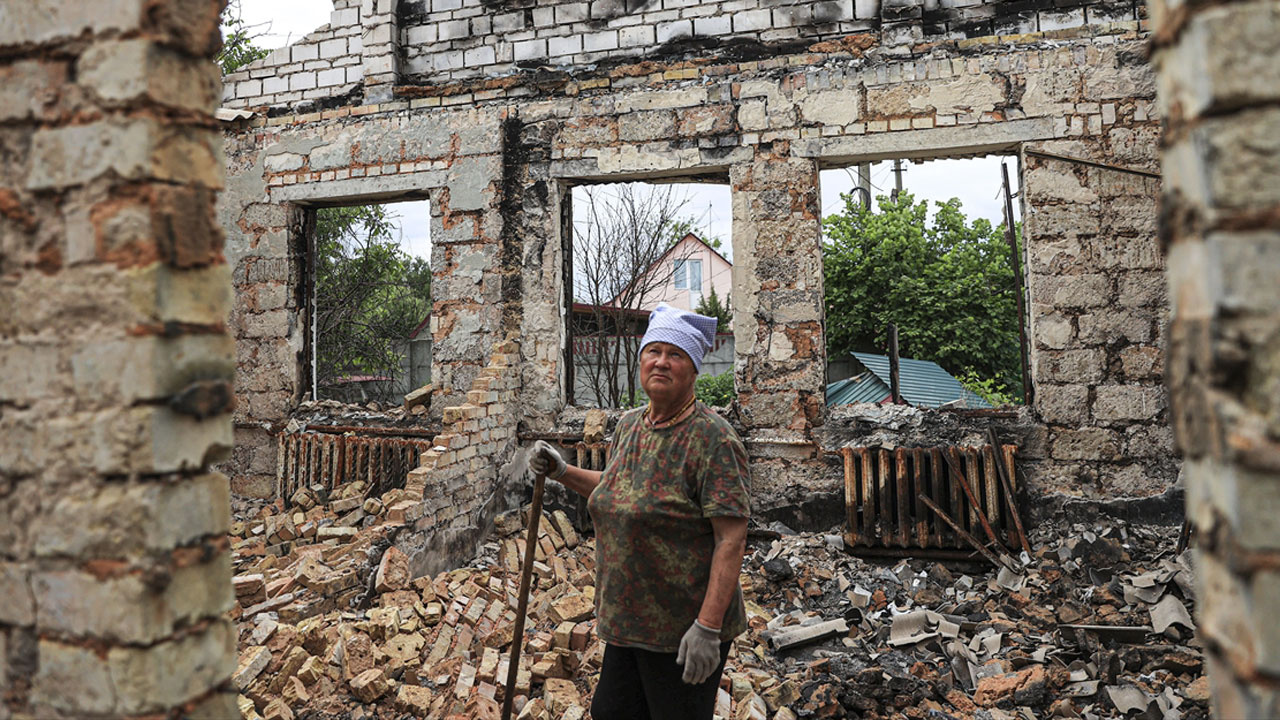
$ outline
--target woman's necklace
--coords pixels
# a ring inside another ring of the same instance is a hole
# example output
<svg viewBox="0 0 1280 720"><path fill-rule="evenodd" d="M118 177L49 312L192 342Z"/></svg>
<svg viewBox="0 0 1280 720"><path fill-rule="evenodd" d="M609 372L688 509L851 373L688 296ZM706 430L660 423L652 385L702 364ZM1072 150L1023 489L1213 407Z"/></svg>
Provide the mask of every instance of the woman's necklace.
<svg viewBox="0 0 1280 720"><path fill-rule="evenodd" d="M651 401L648 410L645 415L646 422L649 427L655 429L661 429L671 425L683 416L685 412L689 410L696 400L696 396L691 396L687 402L674 414L663 420L655 420L653 417L653 405Z"/></svg>

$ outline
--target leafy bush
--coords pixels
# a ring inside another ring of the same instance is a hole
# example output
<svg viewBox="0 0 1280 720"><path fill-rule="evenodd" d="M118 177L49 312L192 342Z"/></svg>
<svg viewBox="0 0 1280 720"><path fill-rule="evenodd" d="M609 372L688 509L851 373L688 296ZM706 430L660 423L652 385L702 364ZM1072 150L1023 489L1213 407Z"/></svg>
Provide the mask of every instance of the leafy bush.
<svg viewBox="0 0 1280 720"><path fill-rule="evenodd" d="M980 378L977 373L972 370L966 370L958 379L964 388L977 395L994 407L1001 407L1015 404L1018 400L1017 396L995 380L988 378Z"/></svg>
<svg viewBox="0 0 1280 720"><path fill-rule="evenodd" d="M730 369L718 375L700 375L695 382L695 395L698 400L709 406L723 407L731 404L736 396L734 385L733 371Z"/></svg>

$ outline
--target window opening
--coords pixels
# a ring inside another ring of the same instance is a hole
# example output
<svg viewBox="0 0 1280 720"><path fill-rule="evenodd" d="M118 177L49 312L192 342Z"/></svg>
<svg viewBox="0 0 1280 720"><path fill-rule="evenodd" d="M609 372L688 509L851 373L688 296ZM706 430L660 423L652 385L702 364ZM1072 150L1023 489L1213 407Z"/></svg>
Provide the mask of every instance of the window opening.
<svg viewBox="0 0 1280 720"><path fill-rule="evenodd" d="M827 406L858 402L891 403L890 328L896 325L899 353L898 376L904 402L929 407L991 407L1023 403L1023 361L1018 302L1019 285L1014 258L1022 264L1018 204L1012 202L1017 249L1011 249L1005 230L1006 207L1001 164L1010 164L1011 193L1018 192L1015 156L986 157L918 161L892 160L822 171L824 275L828 361Z"/></svg>
<svg viewBox="0 0 1280 720"><path fill-rule="evenodd" d="M431 273L429 202L425 201L319 208L313 211L312 233L314 288L312 300L312 397L343 402L398 404L406 393L429 382L432 349L429 326Z"/></svg>
<svg viewBox="0 0 1280 720"><path fill-rule="evenodd" d="M662 184L635 182L574 187L572 197L572 311L570 320L572 382L570 400L574 405L617 408L638 406L647 402L638 375L639 343L647 327L648 315L660 302L719 318L716 343L704 359L696 390L703 401L724 406L733 399L733 376L731 215L728 186L699 183Z"/></svg>

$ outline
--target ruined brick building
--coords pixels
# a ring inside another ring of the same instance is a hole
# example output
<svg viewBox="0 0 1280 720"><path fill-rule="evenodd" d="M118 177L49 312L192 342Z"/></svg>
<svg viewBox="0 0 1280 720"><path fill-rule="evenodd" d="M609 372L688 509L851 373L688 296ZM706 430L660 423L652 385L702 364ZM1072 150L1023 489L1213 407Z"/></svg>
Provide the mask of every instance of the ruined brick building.
<svg viewBox="0 0 1280 720"><path fill-rule="evenodd" d="M432 216L433 419L441 424L398 541L422 570L445 543L464 553L521 483L520 436L564 430L569 196L576 184L636 179L723 182L732 188L737 422L752 457L760 512L843 493L839 448L868 434L863 424L830 424L823 400L825 354L818 184L821 169L883 159L1015 154L1020 165L1033 406L1017 413L965 417L930 411L909 429L875 429L876 442L917 443L994 426L1019 444L1018 472L1036 508L1055 495L1104 500L1163 496L1183 473L1199 540L1200 626L1222 717L1277 714L1276 506L1280 468L1280 327L1276 92L1280 85L1276 5L1262 0L1209 7L1120 1L1029 2L904 0L575 2L548 0L336 0L331 24L225 80L220 101L215 67L219 2L38 0L0 10L0 435L0 716L125 717L187 708L195 718L236 715L224 683L234 665L226 539L228 492L269 497L276 489L278 433L309 389L308 237L315 207L427 197Z"/></svg>

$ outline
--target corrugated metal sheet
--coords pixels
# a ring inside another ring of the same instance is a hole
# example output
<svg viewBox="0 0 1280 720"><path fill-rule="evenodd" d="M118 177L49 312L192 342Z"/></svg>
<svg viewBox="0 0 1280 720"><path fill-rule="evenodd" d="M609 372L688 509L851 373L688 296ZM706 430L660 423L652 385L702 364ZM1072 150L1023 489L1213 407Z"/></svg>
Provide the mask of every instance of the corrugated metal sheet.
<svg viewBox="0 0 1280 720"><path fill-rule="evenodd" d="M936 407L963 398L963 406L971 408L990 408L990 404L975 394L967 390L953 377L934 362L900 358L900 381L903 398L912 405L923 407ZM889 395L890 382L889 358L883 355L855 352L851 354L869 371L852 378L827 385L827 405L847 404L859 402L879 402Z"/></svg>
<svg viewBox="0 0 1280 720"><path fill-rule="evenodd" d="M861 403L879 403L889 398L891 393L889 385L881 381L873 373L866 371L854 377L829 384L826 389L826 402L827 406Z"/></svg>

